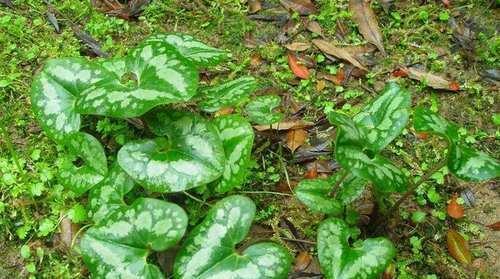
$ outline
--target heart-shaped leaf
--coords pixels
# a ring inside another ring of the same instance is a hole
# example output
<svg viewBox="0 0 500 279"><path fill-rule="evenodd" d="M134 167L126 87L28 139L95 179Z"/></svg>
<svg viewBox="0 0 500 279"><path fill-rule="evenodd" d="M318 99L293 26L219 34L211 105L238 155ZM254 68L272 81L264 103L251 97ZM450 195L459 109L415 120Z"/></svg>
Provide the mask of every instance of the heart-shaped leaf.
<svg viewBox="0 0 500 279"><path fill-rule="evenodd" d="M123 199L126 194L134 188L134 182L131 177L126 174L116 162L111 168L106 177L97 185L90 190L89 195L89 209L90 215L94 223L98 224L103 221L105 221L107 217L115 211L127 206Z"/></svg>
<svg viewBox="0 0 500 279"><path fill-rule="evenodd" d="M80 157L84 163L81 167L77 167L70 161L65 162L61 168L60 177L61 184L63 185L72 191L77 195L81 195L98 183L103 179L107 172L107 159L103 148L100 142L91 135L83 132L74 132L64 136L64 144L74 156Z"/></svg>
<svg viewBox="0 0 500 279"><path fill-rule="evenodd" d="M405 191L408 183L406 175L388 159L381 155L370 150L363 140L367 138L365 132L352 120L340 113L333 112L328 115L329 120L340 128L337 133L335 157L341 166L350 171L356 176L373 182L377 189L383 192L391 192L396 191L400 192ZM374 146L381 146L379 143Z"/></svg>
<svg viewBox="0 0 500 279"><path fill-rule="evenodd" d="M257 87L256 80L252 77L243 77L238 79L227 82L217 86L208 88L201 93L202 100L199 104L199 107L203 110L207 112L215 112L222 108L231 107L235 106L247 100L251 93L253 93Z"/></svg>
<svg viewBox="0 0 500 279"><path fill-rule="evenodd" d="M138 198L131 206L116 210L98 225L91 228L84 234L80 243L80 247L83 259L92 274L96 278L164 278L157 266L148 264L147 258L150 251L162 251L176 244L184 235L187 225L187 216L183 209L174 204L159 200L146 198Z"/></svg>
<svg viewBox="0 0 500 279"><path fill-rule="evenodd" d="M409 116L409 111L411 104L411 96L409 92L401 87L395 82L388 82L382 92L382 95L377 98L354 117L354 121L359 129L363 130L367 144L365 141L366 146L371 150L378 153L400 134L407 124Z"/></svg>
<svg viewBox="0 0 500 279"><path fill-rule="evenodd" d="M319 261L324 275L328 279L338 279L377 278L385 269L397 252L393 244L388 240L384 238L375 238L367 239L361 242L356 242L352 248L349 243L350 238L356 237L359 233L358 228L351 228L342 220L335 218L329 218L321 223L318 230L317 245Z"/></svg>
<svg viewBox="0 0 500 279"><path fill-rule="evenodd" d="M167 43L175 47L180 54L200 67L215 66L228 57L228 53L225 51L211 47L195 39L191 36L184 34L160 34L149 37L146 42L162 42Z"/></svg>
<svg viewBox="0 0 500 279"><path fill-rule="evenodd" d="M414 126L416 131L421 132L431 132L439 135L445 138L449 142L448 163L449 170L456 176L464 180L480 181L495 178L500 176L500 163L483 152L478 151L461 143L458 134L458 129L456 125L448 121L437 114L425 108L420 107L415 109L414 118Z"/></svg>
<svg viewBox="0 0 500 279"><path fill-rule="evenodd" d="M343 179L343 173L339 172L327 179L310 179L302 180L298 185L295 192L297 198L311 209L311 210L334 216L340 215L344 209L343 207L349 204L361 195L361 194L365 188L367 182L363 179L350 174L345 178ZM344 180L338 185L338 189L333 188L339 181L340 179ZM337 191L335 195L331 195L333 190Z"/></svg>
<svg viewBox="0 0 500 279"><path fill-rule="evenodd" d="M98 66L83 59L73 58L68 59L59 59L49 60L43 69L35 78L32 85L31 94L31 101L34 113L41 126L48 136L57 141L61 141L69 134L79 131L80 127L80 114L75 111L75 101L83 92L88 89L94 84L104 82L109 80L109 76L106 71L101 70Z"/></svg>
<svg viewBox="0 0 500 279"><path fill-rule="evenodd" d="M251 245L240 254L236 253L235 246L244 239L248 232L255 214L255 204L249 199L242 196L230 196L218 202L215 206L211 208L206 217L187 237L182 247L177 254L174 265L174 278L181 279L194 279L223 278L242 279L246 278L273 279L286 278L291 267L292 258L286 249L276 244L268 242Z"/></svg>
<svg viewBox="0 0 500 279"><path fill-rule="evenodd" d="M283 114L272 111L279 106L281 102L280 96L272 95L267 95L265 96L259 96L246 105L245 109L248 115L248 117L252 122L263 125L276 123L282 120Z"/></svg>
<svg viewBox="0 0 500 279"><path fill-rule="evenodd" d="M100 67L110 76L110 81L90 90L81 95L76 102L76 108L79 113L86 114L103 115L124 118L139 116L159 105L187 101L193 97L196 93L198 82L198 73L195 66L189 61L178 53L174 47L168 44L157 41L143 43L134 49L124 59L115 59L103 62ZM122 80L126 77L130 80Z"/></svg>
<svg viewBox="0 0 500 279"><path fill-rule="evenodd" d="M225 157L222 142L214 125L195 114L180 112L158 112L148 119L148 124L157 135L166 137L152 140L140 140L127 143L118 151L118 163L132 178L151 191L158 192L175 192L182 191L209 183L220 177L224 169Z"/></svg>
<svg viewBox="0 0 500 279"><path fill-rule="evenodd" d="M219 131L220 139L221 139L227 160L225 164L221 179L216 184L215 189L217 192L222 193L232 190L233 188L241 186L245 181L251 161L251 153L254 137L254 133L252 128L248 121L242 117L237 115L220 116L213 121Z"/></svg>

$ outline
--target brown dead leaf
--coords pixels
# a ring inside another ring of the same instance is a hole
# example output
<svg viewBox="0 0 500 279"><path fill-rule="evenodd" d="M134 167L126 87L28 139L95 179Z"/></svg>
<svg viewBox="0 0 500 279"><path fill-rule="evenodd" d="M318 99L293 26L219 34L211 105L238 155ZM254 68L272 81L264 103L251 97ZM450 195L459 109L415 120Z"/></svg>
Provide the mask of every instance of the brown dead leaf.
<svg viewBox="0 0 500 279"><path fill-rule="evenodd" d="M289 52L288 55L288 63L290 68L294 74L296 76L302 79L308 79L310 74L308 68L301 64L297 61L297 57L291 52Z"/></svg>
<svg viewBox="0 0 500 279"><path fill-rule="evenodd" d="M294 267L294 271L296 272L300 272L305 270L311 263L312 259L312 256L306 251L302 251L298 253L295 259Z"/></svg>
<svg viewBox="0 0 500 279"><path fill-rule="evenodd" d="M367 71L367 69L349 52L345 49L340 47L335 47L334 45L327 41L319 39L316 39L312 41L314 45L316 45L319 49L325 53L347 61L353 65L359 68Z"/></svg>
<svg viewBox="0 0 500 279"><path fill-rule="evenodd" d="M291 129L293 130L288 130L287 135L286 145L291 150L292 154L296 149L304 144L307 138L308 134L304 129Z"/></svg>
<svg viewBox="0 0 500 279"><path fill-rule="evenodd" d="M318 22L314 21L308 21L306 25L306 29L311 32L317 34L321 36L323 36L323 32L321 27Z"/></svg>
<svg viewBox="0 0 500 279"><path fill-rule="evenodd" d="M469 248L468 244L465 240L459 233L454 230L450 229L447 233L447 242L448 250L451 256L461 263L467 265L472 262L472 257Z"/></svg>
<svg viewBox="0 0 500 279"><path fill-rule="evenodd" d="M66 248L70 249L74 238L80 227L76 224L72 223L70 218L66 216L64 216L61 221L60 224L60 235L59 237L61 242L65 247Z"/></svg>
<svg viewBox="0 0 500 279"><path fill-rule="evenodd" d="M431 87L435 89L452 91L456 91L460 90L460 86L456 82L447 80L437 75L423 71L414 67L409 67L407 68L403 68L404 71L407 72L409 78L423 82L427 84L427 86Z"/></svg>
<svg viewBox="0 0 500 279"><path fill-rule="evenodd" d="M285 46L288 50L295 51L304 51L310 48L311 46L311 44L303 42L292 42L294 43L286 44Z"/></svg>
<svg viewBox="0 0 500 279"><path fill-rule="evenodd" d="M335 75L324 73L318 73L317 77L323 79L330 81L336 85L340 85L344 83L345 79L345 73L343 69L344 68L340 68Z"/></svg>
<svg viewBox="0 0 500 279"><path fill-rule="evenodd" d="M376 48L374 45L370 44L366 44L362 45L350 46L344 47L345 50L355 57L357 57L367 53L373 52Z"/></svg>
<svg viewBox="0 0 500 279"><path fill-rule="evenodd" d="M249 13L253 14L261 10L262 9L262 5L260 0L250 0L248 1L248 5Z"/></svg>
<svg viewBox="0 0 500 279"><path fill-rule="evenodd" d="M116 0L92 0L92 3L95 8L109 15L115 16L127 20L129 20L133 18L137 18L145 7L147 5L152 1L150 0L130 0L125 3L127 4L123 4Z"/></svg>
<svg viewBox="0 0 500 279"><path fill-rule="evenodd" d="M415 134L418 139L421 140L427 140L427 139L429 135L427 132L416 132Z"/></svg>
<svg viewBox="0 0 500 279"><path fill-rule="evenodd" d="M500 221L497 222L486 226L487 227L495 231L500 231Z"/></svg>
<svg viewBox="0 0 500 279"><path fill-rule="evenodd" d="M234 108L230 107L225 107L227 108L222 108L217 111L214 115L216 117L232 114L234 112Z"/></svg>
<svg viewBox="0 0 500 279"><path fill-rule="evenodd" d="M309 0L280 0L281 5L287 9L292 10L297 12L301 15L308 15L313 13L316 12L316 8L314 4Z"/></svg>
<svg viewBox="0 0 500 279"><path fill-rule="evenodd" d="M371 1L361 0L349 0L349 9L353 15L353 19L358 25L359 31L367 41L375 45L381 51L383 55L386 55L385 50L383 44L383 40L378 24L376 16L370 6Z"/></svg>
<svg viewBox="0 0 500 279"><path fill-rule="evenodd" d="M305 121L303 120L292 120L290 121L285 121L278 123L277 123L270 125L257 125L253 126L253 128L260 132L268 130L273 130L284 131L292 129L296 129L305 128L314 125L314 123Z"/></svg>
<svg viewBox="0 0 500 279"><path fill-rule="evenodd" d="M395 278L396 270L395 265L392 263L390 263L386 268L382 276L382 279L391 279Z"/></svg>
<svg viewBox="0 0 500 279"><path fill-rule="evenodd" d="M304 178L308 179L312 179L317 178L318 174L317 164L313 164L310 168L308 168L304 175Z"/></svg>
<svg viewBox="0 0 500 279"><path fill-rule="evenodd" d="M318 80L317 79L316 86L316 90L320 92L323 91L323 90L326 86L326 82L322 79Z"/></svg>
<svg viewBox="0 0 500 279"><path fill-rule="evenodd" d="M449 216L455 219L459 219L463 217L464 215L464 209L457 201L458 195L454 193L450 201L447 206L447 212Z"/></svg>
<svg viewBox="0 0 500 279"><path fill-rule="evenodd" d="M258 68L262 63L263 62L261 57L259 53L253 53L250 58L250 64L252 68Z"/></svg>

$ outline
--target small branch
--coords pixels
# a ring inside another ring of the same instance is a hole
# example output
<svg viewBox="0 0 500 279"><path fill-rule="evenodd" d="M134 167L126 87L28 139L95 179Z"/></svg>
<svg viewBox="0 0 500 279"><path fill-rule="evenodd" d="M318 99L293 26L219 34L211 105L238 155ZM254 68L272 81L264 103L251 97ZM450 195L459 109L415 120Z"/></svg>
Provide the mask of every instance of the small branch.
<svg viewBox="0 0 500 279"><path fill-rule="evenodd" d="M293 195L291 194L277 192L267 191L240 191L237 193L250 194L266 194L275 195L286 196L293 197Z"/></svg>
<svg viewBox="0 0 500 279"><path fill-rule="evenodd" d="M297 239L288 238L284 237L280 237L280 239L287 241L303 243L312 245L316 245L316 242L307 240Z"/></svg>
<svg viewBox="0 0 500 279"><path fill-rule="evenodd" d="M183 191L183 195L184 194L190 198L198 202L208 206L211 207L213 206L209 204L203 200L200 199L192 195L186 191Z"/></svg>

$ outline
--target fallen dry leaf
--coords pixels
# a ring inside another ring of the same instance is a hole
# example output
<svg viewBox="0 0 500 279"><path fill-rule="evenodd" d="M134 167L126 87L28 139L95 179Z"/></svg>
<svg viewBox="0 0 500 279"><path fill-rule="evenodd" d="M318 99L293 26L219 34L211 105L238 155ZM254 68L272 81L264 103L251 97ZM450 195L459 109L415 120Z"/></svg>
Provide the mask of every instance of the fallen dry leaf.
<svg viewBox="0 0 500 279"><path fill-rule="evenodd" d="M313 33L317 34L321 36L323 36L323 32L321 27L318 22L314 21L308 21L306 25L306 29Z"/></svg>
<svg viewBox="0 0 500 279"><path fill-rule="evenodd" d="M311 263L312 259L312 256L306 251L303 251L299 252L295 259L294 267L294 271L296 272L300 272L305 270Z"/></svg>
<svg viewBox="0 0 500 279"><path fill-rule="evenodd" d="M349 9L353 15L353 19L358 25L359 31L367 41L375 45L381 51L383 55L386 55L385 50L383 44L383 40L378 24L376 16L370 6L371 1L361 0L349 0Z"/></svg>
<svg viewBox="0 0 500 279"><path fill-rule="evenodd" d="M317 79L316 86L316 90L320 92L323 91L323 90L326 86L326 82L322 79L318 80Z"/></svg>
<svg viewBox="0 0 500 279"><path fill-rule="evenodd" d="M390 263L386 268L382 276L382 279L391 279L395 278L396 270L395 265L392 263Z"/></svg>
<svg viewBox="0 0 500 279"><path fill-rule="evenodd" d="M310 74L308 68L298 62L296 56L291 52L289 52L288 55L288 63L290 68L294 74L296 76L302 79L308 79Z"/></svg>
<svg viewBox="0 0 500 279"><path fill-rule="evenodd" d="M429 134L426 132L416 132L415 134L418 139L421 140L426 140L428 138Z"/></svg>
<svg viewBox="0 0 500 279"><path fill-rule="evenodd" d="M314 123L305 121L303 120L293 120L289 121L285 121L278 123L277 123L270 125L257 125L253 126L253 128L260 132L268 130L274 130L283 131L293 129L305 128L314 125Z"/></svg>
<svg viewBox="0 0 500 279"><path fill-rule="evenodd" d="M60 224L60 240L63 245L67 248L70 249L74 238L79 229L78 225L71 222L70 218L66 216L64 216L61 221Z"/></svg>
<svg viewBox="0 0 500 279"><path fill-rule="evenodd" d="M281 5L287 9L292 10L297 12L301 15L308 15L313 13L316 12L316 8L314 4L309 0L280 0Z"/></svg>
<svg viewBox="0 0 500 279"><path fill-rule="evenodd" d="M250 58L250 64L252 68L258 68L262 63L263 62L261 57L259 53L253 53Z"/></svg>
<svg viewBox="0 0 500 279"><path fill-rule="evenodd" d="M230 107L225 107L227 108L222 108L217 111L214 115L216 117L227 115L228 115L234 112L234 108Z"/></svg>
<svg viewBox="0 0 500 279"><path fill-rule="evenodd" d="M408 77L408 73L405 69L399 68L396 69L392 71L392 76L397 77Z"/></svg>
<svg viewBox="0 0 500 279"><path fill-rule="evenodd" d="M334 45L327 41L319 39L316 39L312 41L314 45L316 45L319 49L325 53L347 61L353 65L359 68L367 71L367 69L349 52L345 49L344 48L336 47Z"/></svg>
<svg viewBox="0 0 500 279"><path fill-rule="evenodd" d="M497 222L486 226L487 227L495 231L500 231L500 221Z"/></svg>
<svg viewBox="0 0 500 279"><path fill-rule="evenodd" d="M458 219L463 217L464 215L464 209L457 201L458 196L457 194L453 194L451 199L447 206L447 212L449 216L455 219Z"/></svg>
<svg viewBox="0 0 500 279"><path fill-rule="evenodd" d="M450 229L447 233L447 242L448 250L451 256L461 263L467 265L472 262L472 257L469 248L468 244L465 240L459 233L454 230Z"/></svg>
<svg viewBox="0 0 500 279"><path fill-rule="evenodd" d="M318 78L325 79L329 81L330 81L336 85L340 85L344 83L345 79L345 71L342 69L344 68L340 68L335 75L323 73L318 73Z"/></svg>
<svg viewBox="0 0 500 279"><path fill-rule="evenodd" d="M318 177L318 171L315 163L314 166L313 166L306 171L304 175L304 178L309 179L313 179Z"/></svg>
<svg viewBox="0 0 500 279"><path fill-rule="evenodd" d="M290 129L292 130L288 130L286 144L289 149L293 152L299 147L303 145L305 142L307 138L308 134L304 129Z"/></svg>
<svg viewBox="0 0 500 279"><path fill-rule="evenodd" d="M249 0L248 3L249 13L253 14L261 10L262 9L262 5L260 0Z"/></svg>
<svg viewBox="0 0 500 279"><path fill-rule="evenodd" d="M310 48L312 46L308 43L302 42L292 42L294 43L286 44L285 46L288 50L295 51L304 51Z"/></svg>
<svg viewBox="0 0 500 279"><path fill-rule="evenodd" d="M449 81L441 77L431 73L425 72L421 70L414 67L403 68L403 70L407 72L409 78L420 81L426 83L426 85L435 89L453 91L459 91L460 89L459 84L453 81Z"/></svg>
<svg viewBox="0 0 500 279"><path fill-rule="evenodd" d="M118 0L92 0L92 4L97 9L109 15L115 16L127 20L129 20L133 18L137 18L145 7L147 5L152 1L150 0L130 0L125 4L120 3Z"/></svg>
<svg viewBox="0 0 500 279"><path fill-rule="evenodd" d="M450 0L442 0L443 5L447 8L450 8L451 5Z"/></svg>

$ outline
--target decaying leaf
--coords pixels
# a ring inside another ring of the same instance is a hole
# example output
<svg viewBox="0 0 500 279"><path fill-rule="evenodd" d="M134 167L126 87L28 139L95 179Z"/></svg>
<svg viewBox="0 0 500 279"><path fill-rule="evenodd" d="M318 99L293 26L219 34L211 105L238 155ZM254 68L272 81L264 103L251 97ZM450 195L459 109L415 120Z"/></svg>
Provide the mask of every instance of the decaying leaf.
<svg viewBox="0 0 500 279"><path fill-rule="evenodd" d="M317 77L320 78L330 81L336 85L340 85L344 83L345 79L345 73L342 67L341 69L339 69L335 75L324 73L318 73Z"/></svg>
<svg viewBox="0 0 500 279"><path fill-rule="evenodd" d="M495 231L500 231L500 221L497 222L486 226L489 228Z"/></svg>
<svg viewBox="0 0 500 279"><path fill-rule="evenodd" d="M62 244L64 244L65 248L71 248L72 243L74 238L76 234L79 229L79 225L72 223L72 222L70 218L66 216L64 216L61 221L60 224L60 233L59 238Z"/></svg>
<svg viewBox="0 0 500 279"><path fill-rule="evenodd" d="M125 4L120 3L118 0L92 0L92 4L97 9L109 15L115 16L124 19L129 20L133 18L137 18L145 7L145 6L151 2L151 0L130 0Z"/></svg>
<svg viewBox="0 0 500 279"><path fill-rule="evenodd" d="M294 74L296 76L302 79L308 79L310 74L308 68L303 65L299 64L295 55L291 52L289 52L288 55L288 63L290 68Z"/></svg>
<svg viewBox="0 0 500 279"><path fill-rule="evenodd" d="M468 244L465 240L459 233L454 230L450 229L447 233L447 242L448 250L451 256L461 263L467 265L472 262L472 257L469 248Z"/></svg>
<svg viewBox="0 0 500 279"><path fill-rule="evenodd" d="M308 21L306 25L306 29L313 33L317 34L321 36L323 36L323 32L321 27L318 22L314 21Z"/></svg>
<svg viewBox="0 0 500 279"><path fill-rule="evenodd" d="M268 130L274 130L283 131L292 129L296 129L308 127L314 125L314 123L305 121L303 120L288 120L290 121L285 121L277 123L275 123L271 125L255 125L252 127L256 130L260 132Z"/></svg>
<svg viewBox="0 0 500 279"><path fill-rule="evenodd" d="M367 71L366 67L363 66L350 52L343 48L337 47L327 41L319 39L316 39L312 41L314 45L316 45L321 51L325 53L347 61L353 65L359 68Z"/></svg>
<svg viewBox="0 0 500 279"><path fill-rule="evenodd" d="M303 271L310 265L312 260L312 256L306 251L302 251L298 253L295 259L294 266L294 271L297 272Z"/></svg>
<svg viewBox="0 0 500 279"><path fill-rule="evenodd" d="M249 13L253 14L261 10L262 8L262 4L260 0L250 0L248 1Z"/></svg>
<svg viewBox="0 0 500 279"><path fill-rule="evenodd" d="M316 12L316 8L314 4L309 0L280 0L281 5L287 9L292 10L297 12L301 15L308 15L313 13Z"/></svg>
<svg viewBox="0 0 500 279"><path fill-rule="evenodd" d="M324 80L320 79L321 80L317 80L316 85L316 90L320 92L326 87L326 82Z"/></svg>
<svg viewBox="0 0 500 279"><path fill-rule="evenodd" d="M48 11L46 14L47 20L51 23L54 28L57 34L61 32L60 27L58 23L58 21L53 12Z"/></svg>
<svg viewBox="0 0 500 279"><path fill-rule="evenodd" d="M81 41L87 45L91 52L100 57L107 57L110 55L109 54L103 51L99 42L92 37L86 32L80 29L76 28L73 29L74 33L77 38Z"/></svg>
<svg viewBox="0 0 500 279"><path fill-rule="evenodd" d="M292 42L294 43L286 44L285 46L288 50L295 51L304 51L310 48L312 46L308 43L302 42Z"/></svg>
<svg viewBox="0 0 500 279"><path fill-rule="evenodd" d="M224 108L222 108L217 111L214 115L216 117L227 115L228 115L234 112L234 108L228 107Z"/></svg>
<svg viewBox="0 0 500 279"><path fill-rule="evenodd" d="M394 264L392 263L390 263L386 268L382 276L382 279L391 279L395 278L396 274L396 268Z"/></svg>
<svg viewBox="0 0 500 279"><path fill-rule="evenodd" d="M310 165L304 175L304 178L308 179L312 179L317 178L318 174L318 168L316 162L314 162L311 166Z"/></svg>
<svg viewBox="0 0 500 279"><path fill-rule="evenodd" d="M287 139L286 144L287 142L287 147L293 152L299 147L304 144L307 138L307 133L308 132L303 129L292 129L294 130L289 130L287 133Z"/></svg>
<svg viewBox="0 0 500 279"><path fill-rule="evenodd" d="M454 194L451 199L448 205L447 206L447 212L449 216L455 219L458 219L463 217L464 215L464 209L457 201L458 195L456 194Z"/></svg>
<svg viewBox="0 0 500 279"><path fill-rule="evenodd" d="M456 82L447 80L442 77L423 71L414 67L410 67L402 69L407 73L409 78L423 82L430 87L435 88L433 89L443 90L456 91L460 90L460 86Z"/></svg>
<svg viewBox="0 0 500 279"><path fill-rule="evenodd" d="M385 50L383 44L383 40L378 24L376 17L373 11L370 6L371 1L361 0L349 0L349 9L353 14L353 19L358 25L359 31L367 41L373 44L385 55Z"/></svg>
<svg viewBox="0 0 500 279"><path fill-rule="evenodd" d="M382 7L386 13L388 13L393 4L394 0L379 0L379 2Z"/></svg>

